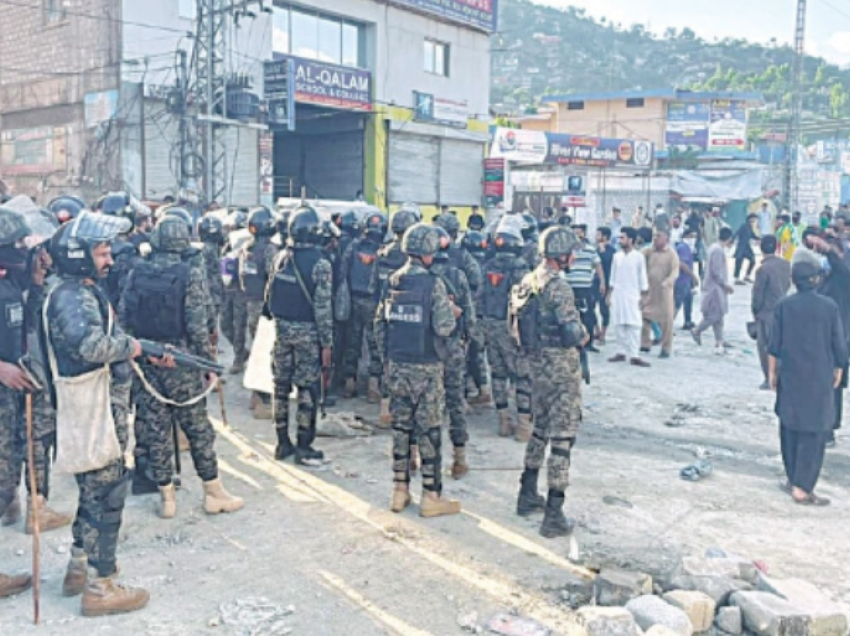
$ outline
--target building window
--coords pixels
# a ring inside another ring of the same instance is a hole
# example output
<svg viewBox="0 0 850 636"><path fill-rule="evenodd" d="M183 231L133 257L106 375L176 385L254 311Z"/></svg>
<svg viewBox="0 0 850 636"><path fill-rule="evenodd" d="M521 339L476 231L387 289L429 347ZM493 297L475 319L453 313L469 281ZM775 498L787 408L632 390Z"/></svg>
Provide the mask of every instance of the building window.
<svg viewBox="0 0 850 636"><path fill-rule="evenodd" d="M65 0L44 0L44 18L46 23L50 24L60 22L66 19L66 10L64 4Z"/></svg>
<svg viewBox="0 0 850 636"><path fill-rule="evenodd" d="M573 111L578 110L584 110L585 106L584 101L571 101L567 103L567 110Z"/></svg>
<svg viewBox="0 0 850 636"><path fill-rule="evenodd" d="M273 18L273 53L281 55L290 55L344 66L365 67L364 26L335 17L285 6L275 6Z"/></svg>
<svg viewBox="0 0 850 636"><path fill-rule="evenodd" d="M449 77L449 45L441 42L426 39L424 42L424 71L442 76Z"/></svg>
<svg viewBox="0 0 850 636"><path fill-rule="evenodd" d="M626 108L642 108L645 106L645 102L644 98L630 98L626 100Z"/></svg>

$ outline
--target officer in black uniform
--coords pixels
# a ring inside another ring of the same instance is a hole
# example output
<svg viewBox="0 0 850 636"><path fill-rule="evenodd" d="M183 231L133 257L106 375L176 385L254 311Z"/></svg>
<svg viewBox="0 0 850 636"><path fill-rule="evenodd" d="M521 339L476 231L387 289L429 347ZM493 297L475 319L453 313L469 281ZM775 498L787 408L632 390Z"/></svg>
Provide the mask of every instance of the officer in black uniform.
<svg viewBox="0 0 850 636"><path fill-rule="evenodd" d="M486 388L488 374L487 373L485 357L486 347L486 332L480 321L481 314L480 309L476 307L477 317L476 326L471 330L466 364L467 388L467 400L470 405L483 406L493 403L491 394ZM489 256L490 245L487 235L477 229L472 229L476 216L480 221L483 229L483 217L479 215L473 215L470 219L469 230L464 234L461 245L464 250L471 255L482 269ZM476 220L475 227L479 225ZM487 283L483 280L482 285Z"/></svg>
<svg viewBox="0 0 850 636"><path fill-rule="evenodd" d="M448 251L450 263L454 266L462 270L466 276L473 293L476 293L482 282L482 276L480 267L476 261L457 243L458 236L460 231L460 222L454 214L449 213L439 215L435 220L435 224L445 230L449 235L452 241Z"/></svg>
<svg viewBox="0 0 850 636"><path fill-rule="evenodd" d="M112 256L114 263L110 269L107 277L102 282L104 288L113 307L118 307L125 282L130 272L138 262L139 252L131 239L131 234L134 226L136 210L130 196L123 192L107 194L96 203L95 210L105 215L130 221L129 230L116 237L112 244Z"/></svg>
<svg viewBox="0 0 850 636"><path fill-rule="evenodd" d="M218 218L209 215L202 218L199 224L199 237L203 245L204 258L207 269L207 281L212 298L215 312L215 320L217 325L224 299L224 286L220 264L225 238L223 224Z"/></svg>

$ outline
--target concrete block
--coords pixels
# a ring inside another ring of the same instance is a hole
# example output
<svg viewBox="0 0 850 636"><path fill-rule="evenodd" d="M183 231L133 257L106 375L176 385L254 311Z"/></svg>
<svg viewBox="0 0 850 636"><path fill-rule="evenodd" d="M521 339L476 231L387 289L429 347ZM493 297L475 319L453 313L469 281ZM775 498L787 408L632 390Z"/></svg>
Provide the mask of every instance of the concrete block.
<svg viewBox="0 0 850 636"><path fill-rule="evenodd" d="M749 591L754 588L744 581L723 576L695 576L679 575L670 580L667 586L668 591L677 589L703 592L714 600L717 607L728 605L731 594L740 591Z"/></svg>
<svg viewBox="0 0 850 636"><path fill-rule="evenodd" d="M699 633L709 631L713 624L716 608L716 602L705 593L697 591L678 590L666 593L663 597L664 601L684 611L688 616L695 632Z"/></svg>
<svg viewBox="0 0 850 636"><path fill-rule="evenodd" d="M639 636L639 630L632 614L623 607L610 607L588 606L579 609L576 613L577 623L586 630L588 636Z"/></svg>
<svg viewBox="0 0 850 636"><path fill-rule="evenodd" d="M644 630L648 630L657 625L661 625L675 632L677 636L692 636L694 629L688 616L683 610L673 606L656 596L647 595L633 599L626 604L626 609L632 613L637 624Z"/></svg>
<svg viewBox="0 0 850 636"><path fill-rule="evenodd" d="M798 608L812 617L812 636L846 636L850 627L847 616L844 612L843 608L833 601L814 585L806 581L798 579L776 579L761 574L758 584L758 589L768 592L785 599Z"/></svg>
<svg viewBox="0 0 850 636"><path fill-rule="evenodd" d="M598 605L605 606L622 606L632 599L652 593L653 588L652 577L645 573L622 570L614 568L605 568L597 575L594 585Z"/></svg>
<svg viewBox="0 0 850 636"><path fill-rule="evenodd" d="M732 636L740 636L743 632L743 621L741 608L737 607L721 607L718 612L715 621L715 626L723 632Z"/></svg>
<svg viewBox="0 0 850 636"><path fill-rule="evenodd" d="M752 632L760 636L812 636L812 623L811 616L784 599L768 592L758 591L737 592L732 595L730 600L733 605L741 608L744 626Z"/></svg>

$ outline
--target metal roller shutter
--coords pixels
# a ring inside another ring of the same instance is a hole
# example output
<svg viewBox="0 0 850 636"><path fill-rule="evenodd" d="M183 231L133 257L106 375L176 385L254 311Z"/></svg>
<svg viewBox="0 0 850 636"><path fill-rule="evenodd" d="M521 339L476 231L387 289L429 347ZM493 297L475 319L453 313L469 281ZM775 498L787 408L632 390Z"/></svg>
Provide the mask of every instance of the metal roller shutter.
<svg viewBox="0 0 850 636"><path fill-rule="evenodd" d="M323 199L354 200L357 193L363 190L364 156L364 134L361 130L323 135L304 135L304 175L310 196L317 196Z"/></svg>
<svg viewBox="0 0 850 636"><path fill-rule="evenodd" d="M388 203L400 204L408 201L421 204L434 204L439 202L438 182L439 178L440 150L439 140L432 137L395 132L391 132L389 142L388 179Z"/></svg>
<svg viewBox="0 0 850 636"><path fill-rule="evenodd" d="M463 206L480 205L483 191L483 169L484 149L482 144L476 142L456 140L443 138L440 143L439 193L438 200L440 204L452 206Z"/></svg>
<svg viewBox="0 0 850 636"><path fill-rule="evenodd" d="M227 150L228 181L227 188L229 203L239 205L257 205L259 201L259 162L258 131L249 128L237 127L229 127L224 134Z"/></svg>

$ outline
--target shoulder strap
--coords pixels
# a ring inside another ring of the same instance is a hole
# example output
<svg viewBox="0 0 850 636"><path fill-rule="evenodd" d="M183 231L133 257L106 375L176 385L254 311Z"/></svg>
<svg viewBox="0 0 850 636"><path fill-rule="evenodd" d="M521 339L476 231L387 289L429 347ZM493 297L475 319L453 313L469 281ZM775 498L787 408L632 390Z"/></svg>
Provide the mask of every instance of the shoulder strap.
<svg viewBox="0 0 850 636"><path fill-rule="evenodd" d="M304 281L296 259L296 254L293 250L292 255L292 261L296 279L301 289L311 308L314 308L314 303L313 298L308 289Z"/></svg>

